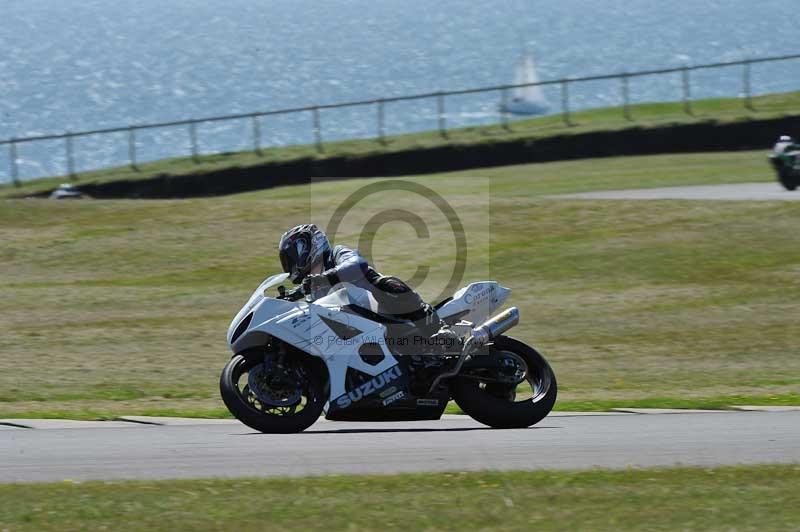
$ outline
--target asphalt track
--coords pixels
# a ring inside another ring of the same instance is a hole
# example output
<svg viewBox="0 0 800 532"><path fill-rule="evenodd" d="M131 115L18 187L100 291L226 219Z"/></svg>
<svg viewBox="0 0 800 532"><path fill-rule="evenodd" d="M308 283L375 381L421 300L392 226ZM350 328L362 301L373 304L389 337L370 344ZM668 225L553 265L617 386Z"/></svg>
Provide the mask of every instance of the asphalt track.
<svg viewBox="0 0 800 532"><path fill-rule="evenodd" d="M800 201L800 191L787 191L777 181L766 183L753 183L676 187L603 191L549 196L556 199L628 200L662 200L666 199L681 200L749 201Z"/></svg>
<svg viewBox="0 0 800 532"><path fill-rule="evenodd" d="M645 467L685 465L700 466L765 463L800 463L800 410L779 412L704 412L673 414L627 414L550 416L531 429L491 430L463 416L451 416L431 422L373 423L344 423L321 421L302 434L272 435L257 433L234 421L206 423L183 420L175 425L151 425L136 423L90 423L88 428L60 428L62 424L43 430L5 426L0 430L0 482L108 479L141 479L264 476L299 476L333 474L374 474L435 471L564 469Z"/></svg>

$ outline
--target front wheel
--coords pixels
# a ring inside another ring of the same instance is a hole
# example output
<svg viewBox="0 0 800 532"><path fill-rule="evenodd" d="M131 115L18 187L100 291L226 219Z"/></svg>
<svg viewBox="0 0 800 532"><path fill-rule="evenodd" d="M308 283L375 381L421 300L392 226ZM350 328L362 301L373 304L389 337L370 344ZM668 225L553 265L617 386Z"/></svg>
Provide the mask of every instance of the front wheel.
<svg viewBox="0 0 800 532"><path fill-rule="evenodd" d="M303 356L280 357L277 353L267 353L263 350L254 350L235 355L226 365L220 377L220 392L225 405L236 418L249 427L265 433L294 433L303 431L314 423L321 414L325 402L323 381L316 366Z"/></svg>
<svg viewBox="0 0 800 532"><path fill-rule="evenodd" d="M459 407L467 414L477 421L494 428L522 428L531 426L539 422L549 414L555 404L557 393L557 384L555 375L544 357L531 347L513 338L501 336L496 339L489 349L489 356L498 357L497 366L502 368L502 374L487 373L455 377L452 387L453 398Z"/></svg>
<svg viewBox="0 0 800 532"><path fill-rule="evenodd" d="M779 171L779 180L784 187L785 188L790 191L797 189L800 184L800 173L798 173L794 170L786 167L782 167Z"/></svg>

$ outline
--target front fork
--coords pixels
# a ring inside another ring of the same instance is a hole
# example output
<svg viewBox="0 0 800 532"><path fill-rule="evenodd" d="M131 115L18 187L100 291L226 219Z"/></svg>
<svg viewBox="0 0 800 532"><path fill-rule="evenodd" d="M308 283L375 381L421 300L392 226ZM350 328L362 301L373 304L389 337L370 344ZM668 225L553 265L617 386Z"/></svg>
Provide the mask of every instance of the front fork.
<svg viewBox="0 0 800 532"><path fill-rule="evenodd" d="M267 350L264 355L264 362L266 373L270 375L269 382L272 387L285 387L298 386L303 378L301 366L293 364L284 342L277 340L277 348L273 351Z"/></svg>

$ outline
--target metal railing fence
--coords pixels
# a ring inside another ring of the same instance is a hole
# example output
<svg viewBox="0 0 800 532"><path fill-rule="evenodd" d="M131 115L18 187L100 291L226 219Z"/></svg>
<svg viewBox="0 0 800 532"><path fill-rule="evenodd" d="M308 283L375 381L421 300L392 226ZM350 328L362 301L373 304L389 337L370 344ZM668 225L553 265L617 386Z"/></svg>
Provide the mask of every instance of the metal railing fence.
<svg viewBox="0 0 800 532"><path fill-rule="evenodd" d="M251 120L253 151L261 156L263 150L260 118L278 115L309 113L314 143L318 152L324 152L321 116L321 110L366 106L376 106L376 140L382 144L386 142L385 106L394 102L435 99L438 119L438 131L442 138L448 139L446 97L453 96L497 92L501 93L501 105L507 103L509 91L519 88L535 86L559 86L561 95L560 114L565 125L572 126L569 87L573 83L609 80L619 80L623 117L632 122L629 82L631 78L678 73L681 77L681 99L685 113L692 115L691 71L742 66L741 97L746 108L752 109L751 65L800 59L800 54L793 54L696 65L581 77L570 77L525 84L509 84L457 90L422 93L412 95L291 108L154 123L148 123L101 129L24 137L0 140L0 145L7 145L10 162L10 175L14 185L19 185L19 170L17 156L17 145L25 143L63 139L66 158L66 173L72 178L76 178L74 139L85 136L123 133L127 133L129 165L134 169L138 169L136 132L150 129L176 127L187 127L191 156L195 162L200 162L197 133L197 124L242 120ZM501 112L501 125L508 127L509 113Z"/></svg>

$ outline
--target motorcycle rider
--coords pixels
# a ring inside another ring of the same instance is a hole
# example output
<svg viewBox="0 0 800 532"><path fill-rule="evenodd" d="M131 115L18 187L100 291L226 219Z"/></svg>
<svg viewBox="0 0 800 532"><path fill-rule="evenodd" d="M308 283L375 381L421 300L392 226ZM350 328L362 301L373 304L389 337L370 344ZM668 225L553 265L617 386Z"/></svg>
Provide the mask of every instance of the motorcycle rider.
<svg viewBox="0 0 800 532"><path fill-rule="evenodd" d="M332 248L326 234L314 224L303 224L290 229L283 234L278 245L281 266L294 284L302 284L304 293L318 293L342 282L346 282L367 290L374 296L379 305L379 312L396 318L413 322L419 335L425 338L420 342L433 347L440 352L460 351L460 337L441 321L435 309L427 303L403 281L397 277L380 275L356 250L340 245Z"/></svg>
<svg viewBox="0 0 800 532"><path fill-rule="evenodd" d="M776 143L773 148L774 153L779 154L792 150L800 149L800 145L797 144L791 136L785 135L781 135Z"/></svg>

